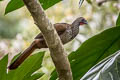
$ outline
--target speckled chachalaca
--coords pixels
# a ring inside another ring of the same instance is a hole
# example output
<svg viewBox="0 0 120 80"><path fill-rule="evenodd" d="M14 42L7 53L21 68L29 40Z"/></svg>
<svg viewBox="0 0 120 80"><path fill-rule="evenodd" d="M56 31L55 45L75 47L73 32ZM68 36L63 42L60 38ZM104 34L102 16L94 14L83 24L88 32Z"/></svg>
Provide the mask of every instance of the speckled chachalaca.
<svg viewBox="0 0 120 80"><path fill-rule="evenodd" d="M74 20L72 24L62 23L58 23L54 24L54 26L63 44L65 44L74 39L79 32L79 26L85 24L87 24L87 21L82 17L77 18L75 21ZM34 50L44 48L48 48L44 39L42 33L39 33L35 38L35 39L32 43L19 57L8 67L10 70L15 69L30 55Z"/></svg>

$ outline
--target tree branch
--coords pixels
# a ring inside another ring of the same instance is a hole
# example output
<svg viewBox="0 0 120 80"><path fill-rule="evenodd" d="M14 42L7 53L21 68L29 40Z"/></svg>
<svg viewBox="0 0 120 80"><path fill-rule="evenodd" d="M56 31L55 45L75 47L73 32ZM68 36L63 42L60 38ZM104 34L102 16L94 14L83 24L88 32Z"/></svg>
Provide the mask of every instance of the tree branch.
<svg viewBox="0 0 120 80"><path fill-rule="evenodd" d="M41 6L37 0L23 0L23 1L27 7L31 14L33 18L35 23L39 29L40 29L49 48L51 56L56 68L57 72L58 72L59 80L72 80L72 74L69 62L67 56L67 55L64 49L60 39L56 31L51 23L46 16Z"/></svg>

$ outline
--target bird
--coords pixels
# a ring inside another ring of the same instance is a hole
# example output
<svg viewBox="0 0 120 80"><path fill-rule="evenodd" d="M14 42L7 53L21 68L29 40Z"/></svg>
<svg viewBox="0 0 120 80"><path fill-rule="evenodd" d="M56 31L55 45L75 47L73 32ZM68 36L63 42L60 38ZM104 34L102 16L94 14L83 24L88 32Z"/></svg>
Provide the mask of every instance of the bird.
<svg viewBox="0 0 120 80"><path fill-rule="evenodd" d="M72 24L64 23L58 23L54 24L54 28L55 28L63 44L65 44L69 42L75 38L79 32L79 26L81 25L88 24L88 23L86 19L82 17L79 17L73 21ZM37 49L46 48L48 48L44 38L42 34L43 33L39 33L35 38L35 39L28 48L24 50L22 54L11 64L8 66L9 71L10 70L13 70L19 67L29 55Z"/></svg>

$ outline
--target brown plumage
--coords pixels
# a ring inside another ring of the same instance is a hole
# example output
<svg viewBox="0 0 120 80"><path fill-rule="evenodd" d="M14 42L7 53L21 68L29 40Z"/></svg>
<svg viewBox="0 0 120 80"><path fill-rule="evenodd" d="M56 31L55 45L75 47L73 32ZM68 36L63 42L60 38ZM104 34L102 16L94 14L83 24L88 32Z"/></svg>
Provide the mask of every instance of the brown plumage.
<svg viewBox="0 0 120 80"><path fill-rule="evenodd" d="M63 44L65 44L70 41L74 39L79 32L79 26L85 24L87 24L87 21L82 17L80 17L76 19L72 24L62 23L58 23L54 24L54 26ZM15 69L30 55L35 49L48 48L42 34L40 32L35 38L35 39L32 43L19 57L8 67L10 70Z"/></svg>

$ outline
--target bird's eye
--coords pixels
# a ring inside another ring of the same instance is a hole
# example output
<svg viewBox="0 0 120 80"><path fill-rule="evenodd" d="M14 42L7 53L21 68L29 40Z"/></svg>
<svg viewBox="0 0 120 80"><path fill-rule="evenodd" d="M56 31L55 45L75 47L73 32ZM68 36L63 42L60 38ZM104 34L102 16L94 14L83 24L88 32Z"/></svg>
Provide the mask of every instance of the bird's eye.
<svg viewBox="0 0 120 80"><path fill-rule="evenodd" d="M83 19L80 21L84 22L86 20Z"/></svg>
<svg viewBox="0 0 120 80"><path fill-rule="evenodd" d="M80 25L87 24L87 21L84 19L82 19L80 23Z"/></svg>

